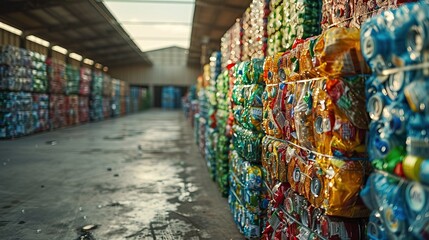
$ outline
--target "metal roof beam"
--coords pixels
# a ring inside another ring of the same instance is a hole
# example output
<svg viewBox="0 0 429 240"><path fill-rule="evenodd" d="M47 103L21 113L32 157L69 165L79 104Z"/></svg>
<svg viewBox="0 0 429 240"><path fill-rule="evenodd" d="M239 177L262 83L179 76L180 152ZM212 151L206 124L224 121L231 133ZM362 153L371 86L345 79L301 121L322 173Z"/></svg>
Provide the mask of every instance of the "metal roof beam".
<svg viewBox="0 0 429 240"><path fill-rule="evenodd" d="M88 48L83 51L87 54L101 55L106 54L110 54L120 52L124 52L124 50L130 46L127 45L113 45L105 47L101 48Z"/></svg>
<svg viewBox="0 0 429 240"><path fill-rule="evenodd" d="M63 41L56 39L52 39L51 42L55 45L60 45L64 47L73 48L81 46L83 42L87 42L96 41L102 39L108 38L112 38L112 35L107 35L98 35L94 37L79 38L75 39L71 39L67 41Z"/></svg>
<svg viewBox="0 0 429 240"><path fill-rule="evenodd" d="M117 54L113 53L97 54L94 55L94 58L101 60L99 61L104 61L113 59L126 58L130 57L139 56L139 55L133 52L126 52L128 53Z"/></svg>
<svg viewBox="0 0 429 240"><path fill-rule="evenodd" d="M224 31L225 29L225 27L222 27L214 24L210 24L198 23L197 22L192 25L194 26L192 27L197 28L209 31L212 30L217 30Z"/></svg>
<svg viewBox="0 0 429 240"><path fill-rule="evenodd" d="M59 6L67 4L71 4L75 3L86 2L87 0L36 0L31 1L23 0L2 0L4 1L0 1L0 15L13 13L18 12L25 12L38 9Z"/></svg>
<svg viewBox="0 0 429 240"><path fill-rule="evenodd" d="M90 4L99 12L99 14L103 16L110 24L121 36L124 40L130 44L130 45L135 51L138 54L143 58L149 62L151 62L150 61L140 49L131 39L130 37L120 25L115 24L116 22L114 17L104 5L105 4L97 2L94 0L89 0Z"/></svg>
<svg viewBox="0 0 429 240"><path fill-rule="evenodd" d="M109 68L117 66L121 66L135 64L139 63L146 66L150 66L152 64L145 61L141 58L140 57L136 57L134 58L122 59L122 58L117 60L111 61L105 61L106 64Z"/></svg>
<svg viewBox="0 0 429 240"><path fill-rule="evenodd" d="M124 47L128 47L129 45L125 43L122 43L118 44L112 44L100 46L92 48L88 48L87 47L86 52L91 53L101 51L106 51L112 49L116 49L120 48L123 49Z"/></svg>
<svg viewBox="0 0 429 240"><path fill-rule="evenodd" d="M204 1L200 1L196 0L195 4L197 6L215 9L222 11L226 11L243 12L246 8L246 7L234 5L223 3L221 4L208 2Z"/></svg>
<svg viewBox="0 0 429 240"><path fill-rule="evenodd" d="M54 25L44 27L30 28L25 30L24 33L26 35L38 34L59 32L71 30L77 30L82 28L89 27L96 25L105 24L105 21L97 21L95 22L89 22L81 23L83 22Z"/></svg>

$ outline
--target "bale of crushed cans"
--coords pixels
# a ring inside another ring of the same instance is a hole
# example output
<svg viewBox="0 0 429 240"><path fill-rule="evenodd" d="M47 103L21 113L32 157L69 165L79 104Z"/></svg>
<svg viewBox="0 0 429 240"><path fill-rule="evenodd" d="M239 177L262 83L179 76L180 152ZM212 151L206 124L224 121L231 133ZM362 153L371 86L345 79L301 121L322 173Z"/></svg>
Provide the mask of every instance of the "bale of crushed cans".
<svg viewBox="0 0 429 240"><path fill-rule="evenodd" d="M292 190L289 184L285 182L280 182L270 189L268 209L267 214L269 219L266 226L262 234L262 239L266 240L271 239L361 239L365 239L365 235L367 220L363 218L348 218L326 215L321 208L315 208L306 198Z"/></svg>
<svg viewBox="0 0 429 240"><path fill-rule="evenodd" d="M61 128L67 126L67 119L66 96L62 94L50 94L49 97L49 116L51 129Z"/></svg>
<svg viewBox="0 0 429 240"><path fill-rule="evenodd" d="M33 112L33 124L34 132L40 132L49 130L50 126L49 125L49 95L45 94L41 94L36 93L32 94L33 102L32 110Z"/></svg>
<svg viewBox="0 0 429 240"><path fill-rule="evenodd" d="M80 69L70 64L66 64L65 73L67 81L67 83L65 93L67 95L75 95L79 93L80 87Z"/></svg>
<svg viewBox="0 0 429 240"><path fill-rule="evenodd" d="M263 66L264 60L256 58L251 61L239 63L235 66L235 79L231 94L233 116L234 120L232 127L232 147L229 158L230 166L230 181L229 202L234 218L238 227L246 238L256 238L260 237L265 220L265 212L267 204L264 202L266 191L263 182L263 173L260 165L261 159L261 141L263 136L262 127L262 94L264 90L263 73Z"/></svg>
<svg viewBox="0 0 429 240"><path fill-rule="evenodd" d="M0 90L7 91L7 90L14 91L25 91L29 92L33 90L33 72L32 59L29 51L28 50L9 45L0 47ZM43 84L42 82L40 88L44 88Z"/></svg>
<svg viewBox="0 0 429 240"><path fill-rule="evenodd" d="M32 133L34 129L33 126L32 105L33 101L31 93L19 92L0 92L0 138L12 138L27 135Z"/></svg>
<svg viewBox="0 0 429 240"><path fill-rule="evenodd" d="M54 94L64 94L66 91L67 87L66 72L65 74L66 68L66 64L64 61L56 59L50 58L48 59L47 60L47 65L49 84L49 93Z"/></svg>
<svg viewBox="0 0 429 240"><path fill-rule="evenodd" d="M88 122L90 120L89 115L89 97L85 96L79 96L78 99L78 110L79 122L82 123Z"/></svg>
<svg viewBox="0 0 429 240"><path fill-rule="evenodd" d="M93 121L99 121L104 119L103 106L103 97L100 95L93 95L91 94L89 102L90 112L90 120Z"/></svg>
<svg viewBox="0 0 429 240"><path fill-rule="evenodd" d="M259 238L261 235L261 231L264 223L265 209L267 208L266 193L265 185L263 183L263 172L259 165L251 163L242 158L234 149L230 154L230 187L228 201L236 225L246 238Z"/></svg>
<svg viewBox="0 0 429 240"><path fill-rule="evenodd" d="M366 226L366 220L370 212L362 201L359 194L372 169L366 152L365 142L369 119L365 110L364 86L365 78L370 71L360 52L359 30L354 28L331 28L319 36L296 42L291 50L283 54L277 54L266 58L264 69L264 80L267 85L263 97L263 129L267 135L262 141L262 165L265 172L267 188L272 190L268 198L270 205L268 209L269 219L266 224L263 237L269 239L276 236L280 239L293 239L297 237L329 239L363 239ZM331 228L338 225L337 229Z"/></svg>
<svg viewBox="0 0 429 240"><path fill-rule="evenodd" d="M42 54L35 52L31 52L30 50L30 55L32 63L31 62L32 76L32 92L39 93L46 93L48 89L48 78L47 73L46 56Z"/></svg>
<svg viewBox="0 0 429 240"><path fill-rule="evenodd" d="M242 37L241 42L242 46L241 57L241 61L247 61L253 58L262 58L265 56L267 48L267 20L269 12L269 1L265 0L252 0L252 1L249 7L244 13L242 19Z"/></svg>
<svg viewBox="0 0 429 240"><path fill-rule="evenodd" d="M371 119L369 130L368 151L370 161L375 170L371 175L361 195L365 203L372 212L369 221L367 234L369 239L427 239L429 235L427 213L429 209L428 193L429 173L429 136L427 131L429 127L428 98L427 94L429 90L429 73L427 69L427 56L429 48L429 43L427 22L429 21L429 4L426 0L416 3L406 4L396 9L385 11L379 15L367 20L361 27L361 42L363 56L374 73L365 81L366 88L367 110Z"/></svg>
<svg viewBox="0 0 429 240"><path fill-rule="evenodd" d="M221 46L220 46L222 57L222 69L226 69L229 65L237 63L241 60L241 52L242 46L241 48L242 28L242 21L238 18L235 23L231 27L230 29L225 32L221 39Z"/></svg>
<svg viewBox="0 0 429 240"><path fill-rule="evenodd" d="M382 1L362 0L347 0L343 1L333 0L323 0L322 13L322 17L321 26L324 31L334 26L343 27L355 27L359 28L365 20L373 16L378 15L382 13L387 10L394 9L403 4L409 2L414 2L417 0L386 0Z"/></svg>
<svg viewBox="0 0 429 240"><path fill-rule="evenodd" d="M234 81L234 79L229 79L233 72L232 68L231 70L227 70L220 74L218 77L216 85L217 93L217 104L216 121L218 132L218 137L216 147L216 165L217 181L220 189L223 196L227 196L229 191L229 156L231 139L231 135L230 120L232 116L232 112L230 110L230 102L228 97L231 91L230 92L231 81Z"/></svg>
<svg viewBox="0 0 429 240"><path fill-rule="evenodd" d="M204 69L204 74L207 78L208 83L205 89L205 93L207 98L207 105L206 105L208 116L207 121L207 125L205 129L205 156L209 170L211 176L214 181L217 181L219 176L217 172L217 158L216 160L219 134L219 130L217 124L216 114L218 109L217 105L218 101L217 93L217 89L216 87L221 68L221 53L218 51L211 54L209 65L206 65Z"/></svg>
<svg viewBox="0 0 429 240"><path fill-rule="evenodd" d="M290 0L282 0L278 1L270 1L270 13L268 17L268 55L272 56L276 53L282 52L286 50L291 49L296 39L303 39L320 34L321 30L320 24L322 3L318 0L313 1L306 0L302 1Z"/></svg>
<svg viewBox="0 0 429 240"><path fill-rule="evenodd" d="M68 126L75 125L79 123L79 97L76 95L70 95L65 97L66 118L66 121Z"/></svg>
<svg viewBox="0 0 429 240"><path fill-rule="evenodd" d="M79 91L79 95L84 96L89 96L91 90L92 74L92 70L86 67L81 67L80 72L80 78Z"/></svg>

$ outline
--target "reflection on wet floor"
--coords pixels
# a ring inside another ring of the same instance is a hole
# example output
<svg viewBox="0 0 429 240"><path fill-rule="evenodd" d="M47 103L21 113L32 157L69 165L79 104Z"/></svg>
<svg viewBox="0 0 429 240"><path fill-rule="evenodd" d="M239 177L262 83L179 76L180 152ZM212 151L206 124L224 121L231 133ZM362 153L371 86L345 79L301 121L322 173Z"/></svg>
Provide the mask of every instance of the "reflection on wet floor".
<svg viewBox="0 0 429 240"><path fill-rule="evenodd" d="M221 198L214 183L210 182L205 164L193 144L191 129L178 112L154 111L109 121L81 126L33 136L12 141L0 142L0 152L7 154L1 157L5 164L0 170L0 201L0 239L179 239L242 239L232 220L227 205L227 199Z"/></svg>

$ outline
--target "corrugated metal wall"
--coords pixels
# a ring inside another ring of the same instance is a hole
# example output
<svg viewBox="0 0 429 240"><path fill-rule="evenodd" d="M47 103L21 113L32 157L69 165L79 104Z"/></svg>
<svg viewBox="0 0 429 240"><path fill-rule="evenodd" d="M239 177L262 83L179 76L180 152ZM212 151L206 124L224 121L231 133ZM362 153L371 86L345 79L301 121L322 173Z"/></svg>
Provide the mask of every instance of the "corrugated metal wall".
<svg viewBox="0 0 429 240"><path fill-rule="evenodd" d="M136 66L112 67L108 70L110 74L115 77L126 81L134 85L149 85L156 86L154 85L163 86L171 85L178 86L189 86L196 83L196 79L200 72L200 69L187 67L186 63L187 55L187 50L179 47L173 47L147 52L147 54L153 63L153 65L148 67Z"/></svg>
<svg viewBox="0 0 429 240"><path fill-rule="evenodd" d="M128 82L129 83L135 85L167 85L184 86L188 86L195 83L200 71L199 69L190 68L186 67L168 66L160 66L154 65L150 67L132 66L116 69L109 69L109 73L116 78L118 78Z"/></svg>
<svg viewBox="0 0 429 240"><path fill-rule="evenodd" d="M187 66L187 55L188 51L186 49L177 47L171 47L167 48L146 52L148 56L153 63L153 65L148 67L138 66L110 67L109 72L112 76L126 81L130 84L139 86L140 85L148 86L149 92L151 96L151 102L153 107L162 107L162 89L166 86L174 86L180 88L183 95L188 87L196 83L196 80L201 70L198 68L192 68Z"/></svg>
<svg viewBox="0 0 429 240"><path fill-rule="evenodd" d="M67 56L59 52L53 50L52 53L52 58L56 60L58 60L64 62L66 61Z"/></svg>
<svg viewBox="0 0 429 240"><path fill-rule="evenodd" d="M0 29L0 44L3 45L12 45L18 47L20 46L20 36L17 35L2 29Z"/></svg>
<svg viewBox="0 0 429 240"><path fill-rule="evenodd" d="M48 55L48 48L37 43L27 40L25 42L25 48L31 51L36 52L42 54L46 56Z"/></svg>

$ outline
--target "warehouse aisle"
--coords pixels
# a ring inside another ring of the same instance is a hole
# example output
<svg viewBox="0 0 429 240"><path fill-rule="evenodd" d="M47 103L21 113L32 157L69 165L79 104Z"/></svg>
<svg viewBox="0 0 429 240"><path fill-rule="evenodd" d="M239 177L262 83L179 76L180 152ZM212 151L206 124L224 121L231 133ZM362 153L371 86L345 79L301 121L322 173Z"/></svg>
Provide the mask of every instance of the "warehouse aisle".
<svg viewBox="0 0 429 240"><path fill-rule="evenodd" d="M62 239L100 239L241 239L228 208L227 199L221 197L215 184L209 178L207 168L194 143L192 129L179 111L151 110L140 114L31 136L11 141L0 141L0 239ZM86 232L83 227L91 229Z"/></svg>

